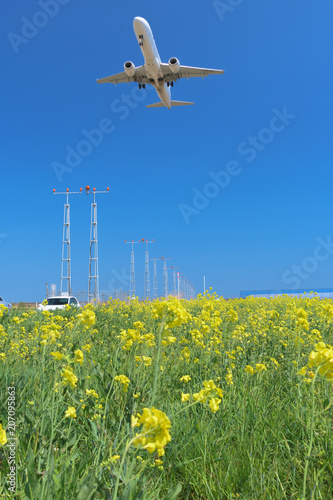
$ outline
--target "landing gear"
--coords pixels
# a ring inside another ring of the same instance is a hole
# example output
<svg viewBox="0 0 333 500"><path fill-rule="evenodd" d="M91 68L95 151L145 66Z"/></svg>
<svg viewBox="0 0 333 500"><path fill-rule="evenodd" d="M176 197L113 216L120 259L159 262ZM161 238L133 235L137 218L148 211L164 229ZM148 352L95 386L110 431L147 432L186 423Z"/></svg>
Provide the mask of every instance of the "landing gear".
<svg viewBox="0 0 333 500"><path fill-rule="evenodd" d="M174 82L167 82L167 87L171 87L169 86L173 87L174 86Z"/></svg>
<svg viewBox="0 0 333 500"><path fill-rule="evenodd" d="M140 84L139 82L138 87L140 89L145 89L146 88L145 84Z"/></svg>
<svg viewBox="0 0 333 500"><path fill-rule="evenodd" d="M144 39L143 35L139 35L139 45L142 46L143 46L143 37Z"/></svg>

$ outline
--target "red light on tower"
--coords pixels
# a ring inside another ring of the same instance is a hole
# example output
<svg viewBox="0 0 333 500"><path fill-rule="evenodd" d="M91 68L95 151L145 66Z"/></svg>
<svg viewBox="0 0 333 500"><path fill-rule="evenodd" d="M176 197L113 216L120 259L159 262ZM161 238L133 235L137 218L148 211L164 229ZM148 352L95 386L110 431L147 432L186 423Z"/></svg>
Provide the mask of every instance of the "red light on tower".
<svg viewBox="0 0 333 500"><path fill-rule="evenodd" d="M93 189L94 193L96 190L95 186Z"/></svg>
<svg viewBox="0 0 333 500"><path fill-rule="evenodd" d="M57 190L53 189L53 193L57 192L55 191Z"/></svg>
<svg viewBox="0 0 333 500"><path fill-rule="evenodd" d="M107 192L109 192L109 187L107 187Z"/></svg>
<svg viewBox="0 0 333 500"><path fill-rule="evenodd" d="M80 188L80 192L82 192L82 188Z"/></svg>
<svg viewBox="0 0 333 500"><path fill-rule="evenodd" d="M69 188L67 188L66 191L69 192Z"/></svg>
<svg viewBox="0 0 333 500"><path fill-rule="evenodd" d="M90 186L88 185L87 184L86 189L85 187L87 194L90 190Z"/></svg>

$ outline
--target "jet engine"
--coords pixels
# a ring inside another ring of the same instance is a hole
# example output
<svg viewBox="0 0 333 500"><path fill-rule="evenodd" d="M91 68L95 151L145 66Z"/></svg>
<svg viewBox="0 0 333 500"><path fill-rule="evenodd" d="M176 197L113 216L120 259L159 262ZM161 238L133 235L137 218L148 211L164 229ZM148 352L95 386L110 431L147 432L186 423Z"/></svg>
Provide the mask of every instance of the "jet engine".
<svg viewBox="0 0 333 500"><path fill-rule="evenodd" d="M171 71L175 74L177 74L179 72L180 68L180 63L178 59L174 57L172 58L170 58L169 63L168 62Z"/></svg>
<svg viewBox="0 0 333 500"><path fill-rule="evenodd" d="M134 77L136 69L134 64L130 61L126 61L128 62L125 62L124 67L125 72L128 77Z"/></svg>

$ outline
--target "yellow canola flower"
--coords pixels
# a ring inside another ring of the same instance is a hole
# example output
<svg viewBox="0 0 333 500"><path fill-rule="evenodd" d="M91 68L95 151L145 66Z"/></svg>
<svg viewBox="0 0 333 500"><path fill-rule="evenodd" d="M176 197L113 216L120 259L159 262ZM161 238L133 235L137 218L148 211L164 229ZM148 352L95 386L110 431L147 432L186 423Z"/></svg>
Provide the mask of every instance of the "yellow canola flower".
<svg viewBox="0 0 333 500"><path fill-rule="evenodd" d="M60 360L63 358L64 358L64 354L58 351L54 352L51 352L50 355L52 355L55 359Z"/></svg>
<svg viewBox="0 0 333 500"><path fill-rule="evenodd" d="M91 389L92 390L86 389L86 395L88 396L92 396L96 398L97 400L99 396L98 395L95 390Z"/></svg>
<svg viewBox="0 0 333 500"><path fill-rule="evenodd" d="M311 369L311 367L319 367L319 373L327 379L332 380L333 378L333 348L330 346L326 346L326 344L322 342L318 342L315 347L315 351L312 351L309 356L309 361L308 365Z"/></svg>
<svg viewBox="0 0 333 500"><path fill-rule="evenodd" d="M82 365L84 357L82 351L78 349L74 353L75 357L74 360L75 362L80 364L81 365Z"/></svg>
<svg viewBox="0 0 333 500"><path fill-rule="evenodd" d="M61 375L63 378L63 383L66 385L71 385L71 387L75 388L77 383L78 379L74 374L69 368L65 368L62 373Z"/></svg>
<svg viewBox="0 0 333 500"><path fill-rule="evenodd" d="M227 383L227 385L233 385L233 379L231 370L228 367L227 372L228 372L225 378Z"/></svg>
<svg viewBox="0 0 333 500"><path fill-rule="evenodd" d="M160 302L155 302L153 309L153 317L157 318L161 318L166 314L165 327L166 330L183 324L188 322L191 318L191 316L186 310L181 303L177 298L169 298L168 300Z"/></svg>
<svg viewBox="0 0 333 500"><path fill-rule="evenodd" d="M209 405L212 412L214 413L218 410L221 399L218 399L223 397L223 393L222 389L216 386L213 380L203 381L204 388L198 393L194 393L193 396L194 401L201 403L206 403L209 399Z"/></svg>
<svg viewBox="0 0 333 500"><path fill-rule="evenodd" d="M190 381L191 381L191 377L189 375L185 375L181 377L180 380L182 382L186 383Z"/></svg>
<svg viewBox="0 0 333 500"><path fill-rule="evenodd" d="M156 451L159 457L165 455L165 447L171 440L171 436L169 432L171 425L171 423L165 413L155 408L149 409L145 407L141 416L138 412L137 416L132 416L132 427L137 427L142 425L141 433L135 435L133 442L133 446L142 448L147 450L150 454Z"/></svg>
<svg viewBox="0 0 333 500"><path fill-rule="evenodd" d="M0 425L0 445L3 446L7 443L7 438L5 428L4 430L1 424Z"/></svg>
<svg viewBox="0 0 333 500"><path fill-rule="evenodd" d="M255 369L250 365L246 365L246 368L243 370L247 373L250 373L252 376L255 372Z"/></svg>
<svg viewBox="0 0 333 500"><path fill-rule="evenodd" d="M188 401L190 397L190 395L188 392L187 394L183 393L181 395L181 401L184 402Z"/></svg>
<svg viewBox="0 0 333 500"><path fill-rule="evenodd" d="M75 407L68 407L68 408L65 413L65 417L67 418L69 417L75 419L77 417L76 412L76 411Z"/></svg>
<svg viewBox="0 0 333 500"><path fill-rule="evenodd" d="M219 408L219 404L220 404L222 400L217 398L211 398L209 402L209 406L212 412L215 413L217 412Z"/></svg>
<svg viewBox="0 0 333 500"><path fill-rule="evenodd" d="M231 308L228 312L226 317L227 321L233 322L237 322L238 320L238 315L236 311L232 309Z"/></svg>
<svg viewBox="0 0 333 500"><path fill-rule="evenodd" d="M130 384L130 380L124 375L119 375L115 377L115 381L117 381L121 383L123 388L123 391L126 392L127 392L129 384Z"/></svg>
<svg viewBox="0 0 333 500"><path fill-rule="evenodd" d="M260 363L258 363L254 366L256 366L256 371L259 373L265 370L266 372L267 370L267 369L265 365Z"/></svg>
<svg viewBox="0 0 333 500"><path fill-rule="evenodd" d="M77 319L84 325L85 329L88 329L95 324L96 318L95 313L92 309L93 306L91 304L87 304L84 308L82 312L83 313L78 314Z"/></svg>

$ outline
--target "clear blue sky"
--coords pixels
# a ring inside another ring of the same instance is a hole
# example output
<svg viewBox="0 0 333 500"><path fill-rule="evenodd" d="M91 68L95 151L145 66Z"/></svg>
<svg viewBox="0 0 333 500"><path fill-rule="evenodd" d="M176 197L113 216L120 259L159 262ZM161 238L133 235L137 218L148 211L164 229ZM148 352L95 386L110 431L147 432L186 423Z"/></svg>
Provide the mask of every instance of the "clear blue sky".
<svg viewBox="0 0 333 500"><path fill-rule="evenodd" d="M332 95L333 3L304 0L283 0L272 2L253 0L219 2L191 0L161 2L125 0L121 2L76 0L18 0L7 3L0 20L2 74L1 83L1 150L0 294L8 301L43 300L46 281L60 285L61 249L64 196L53 196L52 191L76 190L88 184L100 190L110 186L110 194L98 197L100 288L106 290L124 286L116 276L129 273L130 248L123 240L146 238L157 240L150 252L151 257L171 257L170 264L178 267L201 293L204 274L207 285L226 297L239 295L239 290L262 289L333 287L332 210ZM194 106L165 109L146 109L146 105L159 100L152 90L140 94L135 85L98 85L95 80L121 71L127 59L139 66L144 62L131 25L135 16L143 16L150 24L163 62L176 55L182 64L225 69L224 76L179 81L172 90L173 99L195 101ZM88 274L90 208L91 198L84 195L70 198L72 221L72 288L87 290ZM108 130L73 167L66 163L68 148L77 149L86 134L107 120ZM137 293L143 295L144 248L136 249ZM56 162L67 167L65 172L54 168Z"/></svg>

